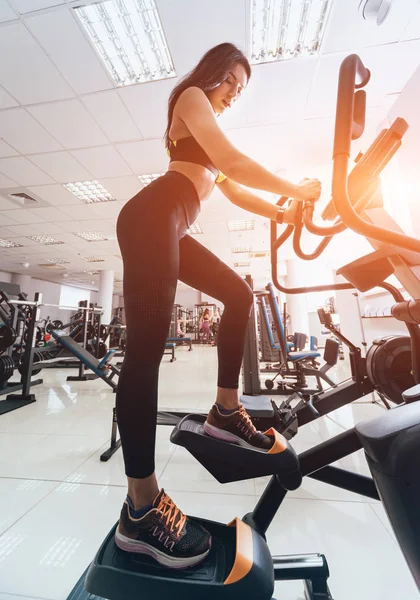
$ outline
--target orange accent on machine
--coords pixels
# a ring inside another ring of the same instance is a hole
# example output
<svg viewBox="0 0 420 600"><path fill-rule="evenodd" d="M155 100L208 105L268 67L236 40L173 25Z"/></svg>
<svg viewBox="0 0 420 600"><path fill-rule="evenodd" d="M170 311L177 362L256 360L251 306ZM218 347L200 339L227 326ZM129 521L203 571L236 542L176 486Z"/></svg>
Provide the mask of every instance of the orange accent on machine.
<svg viewBox="0 0 420 600"><path fill-rule="evenodd" d="M274 443L271 449L266 454L279 454L283 452L287 449L287 440L277 431L273 428L271 428L265 432L264 431L264 435L272 436L275 438Z"/></svg>
<svg viewBox="0 0 420 600"><path fill-rule="evenodd" d="M234 584L244 578L250 571L253 565L254 560L253 535L251 527L238 518L236 518L227 525L231 527L236 526L236 554L234 563L231 571L224 583L224 585Z"/></svg>

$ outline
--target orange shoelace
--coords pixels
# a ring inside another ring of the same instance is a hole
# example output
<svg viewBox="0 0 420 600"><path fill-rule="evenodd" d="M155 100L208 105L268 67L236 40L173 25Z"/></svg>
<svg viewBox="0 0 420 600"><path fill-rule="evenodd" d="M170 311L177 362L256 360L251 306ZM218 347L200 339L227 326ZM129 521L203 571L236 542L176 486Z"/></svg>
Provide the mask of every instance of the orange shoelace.
<svg viewBox="0 0 420 600"><path fill-rule="evenodd" d="M248 428L252 433L254 436L257 432L257 431L250 417L242 405L239 405L239 411L238 411L241 417L245 422Z"/></svg>
<svg viewBox="0 0 420 600"><path fill-rule="evenodd" d="M157 510L161 512L163 518L166 518L166 524L169 528L172 533L176 528L178 537L183 529L186 522L187 517L178 509L172 500L166 494L162 494Z"/></svg>

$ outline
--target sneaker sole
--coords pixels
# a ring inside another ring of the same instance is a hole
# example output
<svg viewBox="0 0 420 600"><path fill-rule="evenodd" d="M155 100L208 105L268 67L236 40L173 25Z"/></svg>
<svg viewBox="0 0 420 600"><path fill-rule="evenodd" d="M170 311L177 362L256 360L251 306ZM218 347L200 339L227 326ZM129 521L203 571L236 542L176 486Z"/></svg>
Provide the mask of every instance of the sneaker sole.
<svg viewBox="0 0 420 600"><path fill-rule="evenodd" d="M117 528L114 538L116 544L121 550L138 554L148 555L157 561L162 566L173 569L184 569L195 566L202 562L208 555L211 549L211 539L209 549L204 553L195 557L185 558L181 558L171 557L146 543L131 539L119 533Z"/></svg>
<svg viewBox="0 0 420 600"><path fill-rule="evenodd" d="M231 443L233 443L252 450L263 453L267 453L271 449L261 449L254 446L232 433L220 429L205 422L203 426L203 431L208 435L217 439Z"/></svg>

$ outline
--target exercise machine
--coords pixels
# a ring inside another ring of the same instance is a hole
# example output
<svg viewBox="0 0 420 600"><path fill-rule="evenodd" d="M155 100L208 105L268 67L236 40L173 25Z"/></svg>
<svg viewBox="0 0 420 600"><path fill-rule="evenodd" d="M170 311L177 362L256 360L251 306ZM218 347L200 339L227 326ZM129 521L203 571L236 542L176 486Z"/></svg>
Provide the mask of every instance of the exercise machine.
<svg viewBox="0 0 420 600"><path fill-rule="evenodd" d="M212 598L271 600L276 580L303 579L307 600L333 600L327 582L329 573L326 558L321 555L308 555L272 557L266 541L266 532L289 490L296 489L304 476L310 476L320 481L376 499L381 499L389 517L400 546L417 585L420 590L420 521L418 517L418 499L420 492L420 468L418 462L420 446L420 338L416 333L420 319L420 300L415 295L412 300L397 300L392 310L393 315L407 324L411 336L414 386L402 393L400 404L380 417L363 423L297 456L288 441L272 429L270 433L276 438L271 452L266 454L226 443L203 435L204 418L198 415L186 417L174 430L171 440L189 450L220 483L236 481L272 474L272 478L253 512L226 525L198 519L213 535L213 547L204 563L193 569L180 572L169 571L145 557L134 556L118 549L114 543L115 525L108 535L90 566L73 589L70 600L88 598L92 594L112 600L150 599L169 595L189 600L204 600ZM335 176L333 184L334 203L338 215L363 234L366 226L348 218L348 207L352 207L347 192L347 159L336 149L343 136L349 139L364 129L364 103L359 90L354 101L354 87L362 87L368 82L370 74L356 54L345 58L340 70L336 125L336 141L334 157ZM350 473L331 464L363 448L372 474L372 478ZM420 241L403 234L391 237L394 246L420 252ZM376 240L389 244L389 231L378 226L373 232ZM360 263L356 262L345 270L353 282L360 274ZM362 81L356 86L356 75ZM375 268L381 267L373 260Z"/></svg>

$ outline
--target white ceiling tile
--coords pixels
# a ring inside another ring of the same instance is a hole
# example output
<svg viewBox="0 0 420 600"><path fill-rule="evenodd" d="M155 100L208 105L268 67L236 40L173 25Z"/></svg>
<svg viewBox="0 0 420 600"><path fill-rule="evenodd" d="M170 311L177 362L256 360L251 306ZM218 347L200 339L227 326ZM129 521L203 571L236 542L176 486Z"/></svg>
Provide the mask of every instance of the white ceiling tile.
<svg viewBox="0 0 420 600"><path fill-rule="evenodd" d="M56 235L62 233L64 230L61 223L60 224L54 223L39 223L37 224L33 224L32 227L39 233L52 235Z"/></svg>
<svg viewBox="0 0 420 600"><path fill-rule="evenodd" d="M0 174L0 189L5 189L14 187L18 187L18 183L7 177L1 173Z"/></svg>
<svg viewBox="0 0 420 600"><path fill-rule="evenodd" d="M7 60L0 61L0 82L11 95L22 104L26 104L57 100L67 98L74 97L74 93L22 23L10 23L2 26L0 40L0 56L8 56Z"/></svg>
<svg viewBox="0 0 420 600"><path fill-rule="evenodd" d="M132 172L123 159L113 146L109 145L107 146L102 146L80 150L76 150L72 151L72 155L93 174L94 178L105 177L115 177L128 175L132 175Z"/></svg>
<svg viewBox="0 0 420 600"><path fill-rule="evenodd" d="M72 205L78 205L80 211L80 206L85 204L83 201L79 199L66 189L63 186L55 184L56 185L30 186L28 189L53 206Z"/></svg>
<svg viewBox="0 0 420 600"><path fill-rule="evenodd" d="M282 121L302 115L303 113L317 63L317 58L312 57L294 62L290 61L277 62L254 66L251 79L245 92L248 112L248 123L253 124Z"/></svg>
<svg viewBox="0 0 420 600"><path fill-rule="evenodd" d="M18 223L25 224L39 223L44 221L44 219L30 211L26 209L18 209L20 210L7 211L8 216Z"/></svg>
<svg viewBox="0 0 420 600"><path fill-rule="evenodd" d="M82 209L80 206L62 206L60 210L61 210L70 217L76 220L82 221L87 220L92 220L97 219L97 213L93 211L89 205L85 205Z"/></svg>
<svg viewBox="0 0 420 600"><path fill-rule="evenodd" d="M105 178L99 178L99 183L104 186L107 191L113 195L118 201L124 201L129 199L139 192L142 186L139 180L136 176L129 176L125 177Z"/></svg>
<svg viewBox="0 0 420 600"><path fill-rule="evenodd" d="M0 0L0 22L3 22L10 21L18 19L18 15L17 14L6 0Z"/></svg>
<svg viewBox="0 0 420 600"><path fill-rule="evenodd" d="M10 232L8 228L4 227L0 227L0 238L3 239L7 239L7 238L10 234ZM3 257L5 253L8 249L4 248L2 248L0 252L1 256Z"/></svg>
<svg viewBox="0 0 420 600"><path fill-rule="evenodd" d="M64 4L66 0L10 0L11 3L16 9L20 14L24 14L43 9Z"/></svg>
<svg viewBox="0 0 420 600"><path fill-rule="evenodd" d="M79 148L107 144L108 140L80 101L81 100L68 100L68 101L52 103L44 105L29 107L28 110L66 149Z"/></svg>
<svg viewBox="0 0 420 600"><path fill-rule="evenodd" d="M3 109L11 107L18 106L18 102L16 102L8 92L7 93L1 85L0 87L0 109Z"/></svg>
<svg viewBox="0 0 420 600"><path fill-rule="evenodd" d="M398 5L392 7L385 22L379 27L373 22L365 20L359 10L360 2L356 0L346 1L338 0L333 3L327 27L321 47L321 54L345 51L352 51L356 48L361 48L397 42L403 34L405 29L418 7L418 0L398 0Z"/></svg>
<svg viewBox="0 0 420 600"><path fill-rule="evenodd" d="M167 107L169 95L176 83L175 79L164 80L144 83L118 89L118 93L127 107L130 113L144 138L163 137L167 122ZM148 109L153 106L153 110Z"/></svg>
<svg viewBox="0 0 420 600"><path fill-rule="evenodd" d="M405 41L413 39L417 39L420 38L420 3L417 10L412 16L403 34L400 39L401 41Z"/></svg>
<svg viewBox="0 0 420 600"><path fill-rule="evenodd" d="M113 90L84 96L82 100L86 107L105 133L110 141L115 142L119 142L142 138L143 137L134 122L117 91Z"/></svg>
<svg viewBox="0 0 420 600"><path fill-rule="evenodd" d="M14 226L10 226L6 228L10 233L10 237L29 236L38 234L37 230L30 226L26 225L18 225Z"/></svg>
<svg viewBox="0 0 420 600"><path fill-rule="evenodd" d="M93 211L102 219L117 218L121 210L121 206L116 202L108 202L104 203L96 203L91 206L92 211Z"/></svg>
<svg viewBox="0 0 420 600"><path fill-rule="evenodd" d="M117 149L136 175L152 173L159 173L167 171L168 161L168 156L162 139L154 139L135 142L131 142L116 144Z"/></svg>
<svg viewBox="0 0 420 600"><path fill-rule="evenodd" d="M57 181L61 183L65 183L79 181L83 181L92 179L92 174L86 169L68 152L61 152L49 153L34 155L30 155L30 160L38 166Z"/></svg>
<svg viewBox="0 0 420 600"><path fill-rule="evenodd" d="M23 108L0 111L0 136L7 142L23 154L29 154L43 152L48 152L62 149L60 144Z"/></svg>
<svg viewBox="0 0 420 600"><path fill-rule="evenodd" d="M40 217L42 221L57 222L64 221L68 220L68 216L59 209L57 208L52 208L46 207L48 208L33 208L30 212L34 215Z"/></svg>
<svg viewBox="0 0 420 600"><path fill-rule="evenodd" d="M12 225L17 225L19 222L12 218L8 216L7 215L8 212L10 214L11 210L6 212L0 212L0 226L2 227L6 227Z"/></svg>
<svg viewBox="0 0 420 600"><path fill-rule="evenodd" d="M25 21L28 27L73 89L79 94L114 88L114 84L85 36L72 13L73 9L67 8L62 10L52 11L32 16Z"/></svg>
<svg viewBox="0 0 420 600"><path fill-rule="evenodd" d="M158 0L159 12L174 63L177 75L182 76L194 67L199 61L202 55L215 45L228 41L235 44L245 51L247 42L247 0L214 0L210 3L206 0Z"/></svg>
<svg viewBox="0 0 420 600"><path fill-rule="evenodd" d="M82 231L85 226L84 222L73 220L68 219L67 222L60 223L60 227L67 232L69 232L74 233L72 232Z"/></svg>
<svg viewBox="0 0 420 600"><path fill-rule="evenodd" d="M5 157L7 157L19 155L19 152L18 152L8 144L0 139L0 158Z"/></svg>
<svg viewBox="0 0 420 600"><path fill-rule="evenodd" d="M12 210L17 208L16 203L4 196L0 195L0 210Z"/></svg>
<svg viewBox="0 0 420 600"><path fill-rule="evenodd" d="M49 176L27 159L23 157L15 157L11 158L6 158L0 159L0 172L17 181L21 185L25 186L46 184L54 182Z"/></svg>

